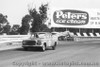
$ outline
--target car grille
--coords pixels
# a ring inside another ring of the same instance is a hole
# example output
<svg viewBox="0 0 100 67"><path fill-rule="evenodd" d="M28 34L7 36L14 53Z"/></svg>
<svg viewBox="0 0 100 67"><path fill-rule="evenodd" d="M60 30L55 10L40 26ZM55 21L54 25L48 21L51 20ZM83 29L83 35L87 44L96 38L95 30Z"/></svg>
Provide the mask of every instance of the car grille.
<svg viewBox="0 0 100 67"><path fill-rule="evenodd" d="M36 43L36 41L25 41L27 42L23 45L35 45Z"/></svg>

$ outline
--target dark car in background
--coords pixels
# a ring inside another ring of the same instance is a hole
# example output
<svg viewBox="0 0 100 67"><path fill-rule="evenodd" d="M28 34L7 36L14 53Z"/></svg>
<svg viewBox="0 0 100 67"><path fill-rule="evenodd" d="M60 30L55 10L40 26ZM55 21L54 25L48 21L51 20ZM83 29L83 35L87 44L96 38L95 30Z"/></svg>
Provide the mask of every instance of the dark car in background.
<svg viewBox="0 0 100 67"><path fill-rule="evenodd" d="M61 41L75 41L75 37L76 39L75 35L70 34L72 33L67 33L66 35L62 35L58 37L58 40Z"/></svg>

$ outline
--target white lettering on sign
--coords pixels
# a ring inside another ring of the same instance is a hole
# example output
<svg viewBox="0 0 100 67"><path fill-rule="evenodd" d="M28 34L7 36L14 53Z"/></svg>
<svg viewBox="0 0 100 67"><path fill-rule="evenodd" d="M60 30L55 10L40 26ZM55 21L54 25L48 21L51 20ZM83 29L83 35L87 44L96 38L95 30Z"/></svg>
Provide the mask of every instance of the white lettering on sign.
<svg viewBox="0 0 100 67"><path fill-rule="evenodd" d="M85 13L75 13L67 12L63 13L62 11L57 11L56 14L56 18L57 18L70 19L87 19L87 14Z"/></svg>

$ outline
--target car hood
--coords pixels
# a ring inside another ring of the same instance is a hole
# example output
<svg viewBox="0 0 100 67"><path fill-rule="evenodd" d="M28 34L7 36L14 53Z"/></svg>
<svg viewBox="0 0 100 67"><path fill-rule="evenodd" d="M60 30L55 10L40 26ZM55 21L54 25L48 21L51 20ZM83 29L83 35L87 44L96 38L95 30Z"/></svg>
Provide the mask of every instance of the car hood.
<svg viewBox="0 0 100 67"><path fill-rule="evenodd" d="M35 41L40 40L44 40L44 38L32 38L24 40L25 41Z"/></svg>

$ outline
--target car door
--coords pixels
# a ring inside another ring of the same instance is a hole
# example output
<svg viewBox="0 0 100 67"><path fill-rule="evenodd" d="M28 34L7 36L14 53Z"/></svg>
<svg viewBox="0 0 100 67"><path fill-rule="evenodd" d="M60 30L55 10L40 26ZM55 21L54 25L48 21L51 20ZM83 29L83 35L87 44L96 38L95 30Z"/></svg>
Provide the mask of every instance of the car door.
<svg viewBox="0 0 100 67"><path fill-rule="evenodd" d="M55 38L51 33L50 38L51 42L51 46L53 46L55 42L54 38Z"/></svg>
<svg viewBox="0 0 100 67"><path fill-rule="evenodd" d="M52 41L51 36L49 33L47 36L48 41L46 42L48 42L48 46L51 46L52 45Z"/></svg>

